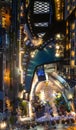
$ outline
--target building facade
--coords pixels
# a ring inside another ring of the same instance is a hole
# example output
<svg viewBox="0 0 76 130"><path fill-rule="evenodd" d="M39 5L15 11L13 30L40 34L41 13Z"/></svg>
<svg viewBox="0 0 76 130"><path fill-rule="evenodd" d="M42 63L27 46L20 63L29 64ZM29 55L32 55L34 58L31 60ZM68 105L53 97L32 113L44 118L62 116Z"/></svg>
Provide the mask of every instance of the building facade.
<svg viewBox="0 0 76 130"><path fill-rule="evenodd" d="M76 80L76 1L75 0L71 1L72 0L68 0L66 1L65 2L65 13L66 27L66 38L65 43L66 41L65 52L65 58L66 56L65 61L65 67L64 65L66 77L69 79Z"/></svg>
<svg viewBox="0 0 76 130"><path fill-rule="evenodd" d="M10 30L11 22L11 6L12 2L11 4L12 1L6 0L4 1L0 1L0 64L1 62L0 67L0 109L1 107L0 112L3 113L4 113L6 108L5 107L6 97L8 97L8 95L10 87L10 78L11 80L10 75L10 66L11 62L10 58L11 50L10 45L11 47L10 42L10 38L11 40L9 30Z"/></svg>

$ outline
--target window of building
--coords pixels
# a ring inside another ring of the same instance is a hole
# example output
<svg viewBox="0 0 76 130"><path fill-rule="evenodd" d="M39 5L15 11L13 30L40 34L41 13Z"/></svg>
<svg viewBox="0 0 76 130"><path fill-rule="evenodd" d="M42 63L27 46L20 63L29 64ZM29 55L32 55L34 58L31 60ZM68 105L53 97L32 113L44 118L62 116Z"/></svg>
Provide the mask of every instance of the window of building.
<svg viewBox="0 0 76 130"><path fill-rule="evenodd" d="M68 12L70 10L70 6L68 4L67 9Z"/></svg>
<svg viewBox="0 0 76 130"><path fill-rule="evenodd" d="M71 28L73 31L75 28L75 23L72 23Z"/></svg>
<svg viewBox="0 0 76 130"><path fill-rule="evenodd" d="M67 36L66 39L67 43L69 39Z"/></svg>
<svg viewBox="0 0 76 130"><path fill-rule="evenodd" d="M71 60L70 63L71 66L73 67L75 64L75 60Z"/></svg>
<svg viewBox="0 0 76 130"><path fill-rule="evenodd" d="M75 38L75 31L74 33L73 31L72 36L71 38Z"/></svg>
<svg viewBox="0 0 76 130"><path fill-rule="evenodd" d="M75 53L73 49L71 52L71 56L74 57L75 55Z"/></svg>
<svg viewBox="0 0 76 130"><path fill-rule="evenodd" d="M68 50L68 44L66 44L66 50Z"/></svg>
<svg viewBox="0 0 76 130"><path fill-rule="evenodd" d="M74 40L72 40L72 48L74 48Z"/></svg>
<svg viewBox="0 0 76 130"><path fill-rule="evenodd" d="M66 23L66 26L68 26L68 20Z"/></svg>
<svg viewBox="0 0 76 130"><path fill-rule="evenodd" d="M55 0L55 4L56 16L56 20L59 20L57 21L62 20L63 20L64 7L64 2L59 0Z"/></svg>
<svg viewBox="0 0 76 130"><path fill-rule="evenodd" d="M71 44L69 42L68 46L69 44L69 50L71 48Z"/></svg>
<svg viewBox="0 0 76 130"><path fill-rule="evenodd" d="M72 10L71 7L69 12L71 15Z"/></svg>
<svg viewBox="0 0 76 130"><path fill-rule="evenodd" d="M68 29L66 29L66 34L68 34Z"/></svg>
<svg viewBox="0 0 76 130"><path fill-rule="evenodd" d="M27 8L29 4L29 0L26 0L26 5L25 3L26 8Z"/></svg>

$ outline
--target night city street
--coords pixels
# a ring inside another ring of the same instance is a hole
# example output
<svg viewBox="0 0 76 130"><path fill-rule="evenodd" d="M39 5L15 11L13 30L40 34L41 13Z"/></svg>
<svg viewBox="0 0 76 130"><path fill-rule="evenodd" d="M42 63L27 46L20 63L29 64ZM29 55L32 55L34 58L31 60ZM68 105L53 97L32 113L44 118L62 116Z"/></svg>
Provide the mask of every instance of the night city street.
<svg viewBox="0 0 76 130"><path fill-rule="evenodd" d="M0 130L76 130L76 0L0 0Z"/></svg>

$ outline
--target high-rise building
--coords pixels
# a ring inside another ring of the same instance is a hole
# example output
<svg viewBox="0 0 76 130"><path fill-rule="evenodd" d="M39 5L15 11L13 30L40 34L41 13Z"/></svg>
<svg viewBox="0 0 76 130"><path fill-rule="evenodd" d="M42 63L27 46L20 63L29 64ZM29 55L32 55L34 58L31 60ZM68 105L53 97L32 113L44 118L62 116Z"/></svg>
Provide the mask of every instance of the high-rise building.
<svg viewBox="0 0 76 130"><path fill-rule="evenodd" d="M8 90L8 84L7 86L9 75L7 73L8 63L7 63L9 59L7 51L9 46L9 42L8 35L10 24L10 5L9 1L0 1L0 111L2 114L5 110L5 100L6 90Z"/></svg>
<svg viewBox="0 0 76 130"><path fill-rule="evenodd" d="M76 0L66 0L68 1L65 0L65 13L66 27L66 42L65 51L65 55L66 59L65 57L65 63L64 67L65 69L65 73L68 79L76 80Z"/></svg>

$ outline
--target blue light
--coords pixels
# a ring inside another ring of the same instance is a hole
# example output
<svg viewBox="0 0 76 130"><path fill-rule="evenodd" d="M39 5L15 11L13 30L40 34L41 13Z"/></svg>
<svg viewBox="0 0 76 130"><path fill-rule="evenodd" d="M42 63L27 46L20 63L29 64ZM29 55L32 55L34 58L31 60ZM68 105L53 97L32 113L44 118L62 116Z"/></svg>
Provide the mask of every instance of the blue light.
<svg viewBox="0 0 76 130"><path fill-rule="evenodd" d="M44 76L45 75L43 70L41 69L39 69L37 73L39 77L40 76Z"/></svg>

